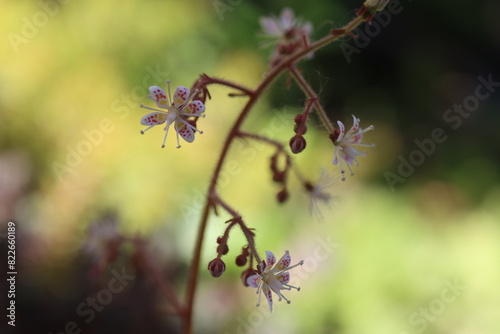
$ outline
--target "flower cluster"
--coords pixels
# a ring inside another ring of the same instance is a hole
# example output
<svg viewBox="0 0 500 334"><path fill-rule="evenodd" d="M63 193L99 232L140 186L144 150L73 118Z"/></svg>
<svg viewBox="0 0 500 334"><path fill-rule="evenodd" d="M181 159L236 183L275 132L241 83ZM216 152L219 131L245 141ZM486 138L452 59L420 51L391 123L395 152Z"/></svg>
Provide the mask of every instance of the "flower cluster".
<svg viewBox="0 0 500 334"><path fill-rule="evenodd" d="M266 261L260 264L257 273L247 278L247 284L252 287L257 288L258 299L257 306L259 306L262 291L267 298L270 311L272 312L273 302L272 291L279 297L278 301L285 299L288 303L292 302L281 293L281 290L288 290L295 289L300 290L300 288L289 285L290 278L290 274L288 271L303 264L303 260L292 266L290 266L291 258L288 251L286 251L282 258L276 263L276 258L272 252L266 250Z"/></svg>
<svg viewBox="0 0 500 334"><path fill-rule="evenodd" d="M152 111L141 118L141 124L149 127L140 132L143 134L154 126L164 124L165 135L162 144L164 148L170 126L174 123L174 128L177 133L177 147L180 147L179 137L190 143L194 141L196 132L204 133L196 128L197 119L204 116L206 98L210 98L208 86L214 84L222 85L238 91L229 93L231 97L241 96L248 99L225 140L224 145L213 173L207 192L205 206L196 243L195 253L188 291L188 303L184 312L179 306L179 313L186 316L188 326L186 331L190 332L190 323L193 311L193 302L204 234L211 209L219 216L218 210L226 211L232 218L226 221L225 233L217 237L216 257L208 263L208 271L214 277L221 277L226 269L226 264L221 258L232 256L234 250L229 253L228 242L231 230L236 227L241 230L247 242L235 257L235 264L240 267L245 267L241 277L243 284L257 289L258 299L256 306L260 305L261 294L265 294L271 313L273 309L273 294L277 295L279 301L291 302L282 294L283 290L301 289L290 284L290 269L303 265L304 261L291 265L291 256L287 250L278 262L272 251L266 251L266 260L262 261L256 247L254 228L248 227L240 214L218 191L222 168L226 161L231 143L237 138L252 140L274 147L276 151L270 158L270 169L272 173L272 180L280 187L277 196L278 202L284 204L289 197L289 180L291 173L297 177L310 197L309 205L311 213L321 219L321 214L318 209L320 203L328 203L332 197L325 190L332 184L332 180L324 170L319 180L314 184L302 176L292 159L293 154L299 154L307 148L305 136L308 130L308 122L313 112L317 113L334 147L333 164L339 166L344 182L346 169L353 176L351 166L358 166L357 156L367 156L367 152L358 151L358 146L375 146L372 144L362 143L364 133L374 129L373 124L365 128L360 128L360 119L353 116L353 125L347 132L343 122L337 121L338 129L331 121L318 95L304 77L298 65L299 61L312 57L312 52L345 36L353 36L352 31L362 22L370 22L376 13L382 10L390 0L367 0L357 13L358 17L340 29L331 30L328 35L311 44L312 23L295 18L292 10L288 8L283 9L279 17L272 16L262 17L260 21L264 34L274 46L269 65L270 70L266 77L256 89L250 89L224 79L220 79L203 74L194 84L191 90L183 86L178 86L172 97L168 80L168 96L160 86L149 86L149 98L154 101L159 109L141 106ZM305 105L302 112L294 117L293 136L289 142L289 149L280 141L264 135L242 130L242 123L252 108L268 87L282 73L288 73L287 87L294 81L305 95ZM108 228L101 233L105 238L104 247L95 241L91 248L107 250L110 244L117 240L113 228Z"/></svg>
<svg viewBox="0 0 500 334"><path fill-rule="evenodd" d="M205 109L204 103L198 100L193 100L193 97L199 92L195 91L192 95L188 88L181 86L177 87L172 100L170 92L170 82L167 80L169 96L167 96L163 89L158 86L152 86L149 88L150 92L149 98L153 100L159 108L167 110L165 111L152 108L141 105L141 107L155 111L142 117L141 124L150 126L146 129L141 131L141 134L155 126L166 123L165 129L165 134L162 146L164 148L170 125L175 122L174 127L177 133L177 148L181 147L179 140L179 134L186 142L193 143L195 136L195 132L203 133L190 123L187 117L204 117L203 113Z"/></svg>

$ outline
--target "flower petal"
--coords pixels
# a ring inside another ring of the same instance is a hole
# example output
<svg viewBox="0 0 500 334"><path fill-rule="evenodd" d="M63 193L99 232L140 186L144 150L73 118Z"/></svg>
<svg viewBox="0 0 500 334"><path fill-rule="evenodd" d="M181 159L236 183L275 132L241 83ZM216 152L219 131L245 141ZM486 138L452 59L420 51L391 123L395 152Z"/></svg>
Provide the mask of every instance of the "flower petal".
<svg viewBox="0 0 500 334"><path fill-rule="evenodd" d="M267 284L263 284L263 287L262 287L264 295L265 295L268 301L270 312L272 312L273 301L272 298L272 293L270 288Z"/></svg>
<svg viewBox="0 0 500 334"><path fill-rule="evenodd" d="M286 268L290 265L291 261L291 257L289 254L288 249L278 262L275 268L276 271L282 270Z"/></svg>
<svg viewBox="0 0 500 334"><path fill-rule="evenodd" d="M287 30L293 27L295 22L294 21L294 14L293 10L287 7L283 9L282 10L280 14L280 22L282 26L283 30Z"/></svg>
<svg viewBox="0 0 500 334"><path fill-rule="evenodd" d="M266 251L266 270L267 270L273 267L276 262L276 258L272 252L270 251Z"/></svg>
<svg viewBox="0 0 500 334"><path fill-rule="evenodd" d="M313 30L313 26L311 22L305 22L302 27L302 29L306 36L310 36L312 34ZM311 54L312 56L312 53Z"/></svg>
<svg viewBox="0 0 500 334"><path fill-rule="evenodd" d="M260 24L265 34L273 36L280 36L281 32L280 28L277 23L275 18L269 17L263 17L261 18L260 19Z"/></svg>
<svg viewBox="0 0 500 334"><path fill-rule="evenodd" d="M340 121L337 121L337 123L339 127L340 130L339 135L336 141L336 142L340 142L343 138L345 133L345 128L344 124Z"/></svg>
<svg viewBox="0 0 500 334"><path fill-rule="evenodd" d="M194 114L199 115L204 112L205 108L204 104L200 101L198 100L197 100L190 102L182 111L185 113L190 114Z"/></svg>
<svg viewBox="0 0 500 334"><path fill-rule="evenodd" d="M250 286L256 288L258 288L258 286L260 282L262 277L258 274L254 274L256 275L249 276L247 279L246 283Z"/></svg>
<svg viewBox="0 0 500 334"><path fill-rule="evenodd" d="M361 133L354 135L351 139L353 144L356 144L361 142L363 137L363 133Z"/></svg>
<svg viewBox="0 0 500 334"><path fill-rule="evenodd" d="M282 273L276 276L276 279L282 283L283 284L288 284L290 280L290 274L287 270L287 272Z"/></svg>
<svg viewBox="0 0 500 334"><path fill-rule="evenodd" d="M173 103L176 107L180 107L182 104L186 103L189 97L190 91L187 87L182 86L178 86L175 91L173 99Z"/></svg>
<svg viewBox="0 0 500 334"><path fill-rule="evenodd" d="M163 123L167 120L167 116L165 113L157 112L153 112L148 114L147 114L141 118L141 124L144 125L151 125L149 126L158 125Z"/></svg>
<svg viewBox="0 0 500 334"><path fill-rule="evenodd" d="M168 108L169 105L167 96L164 90L158 86L150 86L149 89L150 93L149 98L150 98L154 101L155 101L156 105L161 108Z"/></svg>
<svg viewBox="0 0 500 334"><path fill-rule="evenodd" d="M190 125L183 120L181 119L177 119L175 123L175 129L177 132L186 142L191 143L193 142L195 138L193 129L192 129Z"/></svg>
<svg viewBox="0 0 500 334"><path fill-rule="evenodd" d="M351 135L356 133L359 129L359 127L360 119L355 117L356 116L352 115L353 117L353 125L349 131L348 130L348 135Z"/></svg>

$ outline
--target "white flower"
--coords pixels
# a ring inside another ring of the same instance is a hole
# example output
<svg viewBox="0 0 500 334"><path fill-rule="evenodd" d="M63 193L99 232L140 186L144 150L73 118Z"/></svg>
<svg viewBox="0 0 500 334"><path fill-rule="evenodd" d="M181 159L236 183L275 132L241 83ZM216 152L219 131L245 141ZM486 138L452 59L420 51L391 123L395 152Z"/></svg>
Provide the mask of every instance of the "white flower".
<svg viewBox="0 0 500 334"><path fill-rule="evenodd" d="M319 207L319 202L324 202L322 203L328 204L332 197L325 189L329 188L335 181L328 172L322 168L320 177L318 181L313 185L312 183L308 182L305 183L305 187L308 192L310 192L310 202L309 204L310 214L314 216L319 220L323 220L323 216Z"/></svg>
<svg viewBox="0 0 500 334"><path fill-rule="evenodd" d="M203 113L205 109L204 104L198 100L191 101L197 91L190 95L190 90L182 86L177 87L172 100L170 92L170 82L167 80L169 95L168 99L163 89L158 86L153 86L149 87L150 93L148 97L154 101L159 108L166 109L167 111L160 110L140 105L144 108L155 111L142 117L141 122L142 125L150 125L147 129L141 131L141 134L155 126L166 122L164 138L162 148L164 148L170 125L175 122L175 129L177 133L177 148L181 147L179 141L179 135L187 142L192 143L195 137L194 132L204 133L188 123L186 117L204 117ZM169 103L169 98L171 102L173 103Z"/></svg>
<svg viewBox="0 0 500 334"><path fill-rule="evenodd" d="M270 311L272 312L273 301L272 292L278 295L278 301L285 299L288 303L292 302L281 293L281 290L290 290L293 288L299 291L300 288L289 285L290 278L290 274L288 271L293 268L303 264L303 260L297 264L290 267L291 259L288 251L285 251L285 255L276 263L276 259L273 253L269 251L266 251L267 258L265 262L260 264L259 269L260 273L248 277L247 284L257 289L258 299L257 306L261 305L260 304L261 291L267 298Z"/></svg>
<svg viewBox="0 0 500 334"><path fill-rule="evenodd" d="M281 13L279 18L272 16L260 18L260 23L264 32L263 36L269 40L262 45L276 44L271 57L270 64L271 69L289 56L304 48L308 47L313 28L311 23L309 22L302 23L299 19L294 18L294 12L289 8L284 8ZM311 58L313 54L312 52L303 57L306 58Z"/></svg>
<svg viewBox="0 0 500 334"><path fill-rule="evenodd" d="M360 129L359 124L360 120L353 115L353 125L350 130L346 133L344 124L340 121L337 122L339 126L340 131L331 135L331 138L334 144L334 157L333 164L335 165L339 164L342 175L342 181L345 181L345 171L342 160L345 161L348 170L351 176L354 175L350 166L354 163L357 167L359 164L357 161L357 156L367 156L366 152L359 151L353 146L374 146L374 144L361 143L363 135L366 132L374 129L373 124L364 129Z"/></svg>
<svg viewBox="0 0 500 334"><path fill-rule="evenodd" d="M298 35L303 34L309 36L312 32L313 28L311 22L305 22L303 25L298 19L294 18L294 13L292 9L288 8L284 8L281 13L279 18L275 17L269 17L265 16L260 18L260 23L263 29L265 35L272 38L282 38L289 39Z"/></svg>

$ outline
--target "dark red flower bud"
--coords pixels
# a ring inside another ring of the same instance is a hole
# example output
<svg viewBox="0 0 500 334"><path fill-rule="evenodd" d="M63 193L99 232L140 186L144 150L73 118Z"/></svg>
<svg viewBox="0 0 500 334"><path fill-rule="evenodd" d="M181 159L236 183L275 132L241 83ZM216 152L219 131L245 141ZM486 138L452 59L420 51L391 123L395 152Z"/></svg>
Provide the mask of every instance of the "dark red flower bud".
<svg viewBox="0 0 500 334"><path fill-rule="evenodd" d="M245 254L241 254L236 257L236 265L241 267L242 266L246 265L247 261L247 256L243 255Z"/></svg>
<svg viewBox="0 0 500 334"><path fill-rule="evenodd" d="M286 171L278 171L273 174L273 181L279 183L283 183L285 179L286 173Z"/></svg>
<svg viewBox="0 0 500 334"><path fill-rule="evenodd" d="M225 270L226 267L224 262L219 258L216 258L211 261L210 261L208 265L208 269L211 275L216 278L221 276Z"/></svg>
<svg viewBox="0 0 500 334"><path fill-rule="evenodd" d="M216 241L219 245L222 241L222 237L219 236L219 238L218 236Z"/></svg>
<svg viewBox="0 0 500 334"><path fill-rule="evenodd" d="M228 244L219 244L217 248L217 253L222 255L226 255L228 253L229 249L227 245Z"/></svg>
<svg viewBox="0 0 500 334"><path fill-rule="evenodd" d="M297 136L292 137L289 144L291 149L292 153L297 154L301 152L305 149L306 145L306 141L304 137L300 135L295 135Z"/></svg>
<svg viewBox="0 0 500 334"><path fill-rule="evenodd" d="M296 124L300 124L301 123L303 119L303 115L301 114L299 114L295 116L294 120Z"/></svg>
<svg viewBox="0 0 500 334"><path fill-rule="evenodd" d="M288 199L289 195L289 194L286 188L283 188L277 195L277 199L279 203L283 203Z"/></svg>

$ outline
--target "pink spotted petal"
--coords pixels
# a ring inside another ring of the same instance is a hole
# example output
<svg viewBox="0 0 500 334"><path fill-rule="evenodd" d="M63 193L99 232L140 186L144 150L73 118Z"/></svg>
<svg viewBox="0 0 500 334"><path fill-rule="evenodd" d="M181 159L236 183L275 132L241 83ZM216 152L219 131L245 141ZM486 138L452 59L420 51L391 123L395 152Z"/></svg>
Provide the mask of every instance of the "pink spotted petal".
<svg viewBox="0 0 500 334"><path fill-rule="evenodd" d="M290 280L290 273L288 272L284 272L284 273L277 275L276 278L279 281L283 284L288 284Z"/></svg>
<svg viewBox="0 0 500 334"><path fill-rule="evenodd" d="M173 103L176 107L180 107L182 104L186 103L189 97L190 91L189 89L183 86L180 86L176 88L173 99Z"/></svg>
<svg viewBox="0 0 500 334"><path fill-rule="evenodd" d="M193 129L190 127L188 125L184 120L180 119L177 119L175 123L175 129L177 132L186 142L191 143L194 141L195 137Z"/></svg>
<svg viewBox="0 0 500 334"><path fill-rule="evenodd" d="M273 302L272 297L272 293L270 288L267 284L263 284L262 290L268 301L270 312L272 312Z"/></svg>
<svg viewBox="0 0 500 334"><path fill-rule="evenodd" d="M147 114L141 118L141 124L144 125L157 125L161 124L165 122L167 118L166 114L159 112L153 112L148 114Z"/></svg>
<svg viewBox="0 0 500 334"><path fill-rule="evenodd" d="M205 110L205 106L204 105L201 101L197 100L190 102L183 110L183 112L190 114L200 114Z"/></svg>
<svg viewBox="0 0 500 334"><path fill-rule="evenodd" d="M266 251L266 270L269 270L276 262L276 258L272 252L270 251Z"/></svg>
<svg viewBox="0 0 500 334"><path fill-rule="evenodd" d="M341 121L337 121L338 127L339 125L340 132L338 137L336 141L339 142L343 139L345 132L345 127L343 123Z"/></svg>
<svg viewBox="0 0 500 334"><path fill-rule="evenodd" d="M169 107L168 103L168 99L166 94L164 90L158 86L150 86L149 89L150 93L149 97L154 101L155 101L156 105L161 108L167 108Z"/></svg>
<svg viewBox="0 0 500 334"><path fill-rule="evenodd" d="M351 129L349 130L348 134L351 135L355 133L359 130L359 127L360 119L355 117L356 116L352 115L353 117L353 125Z"/></svg>
<svg viewBox="0 0 500 334"><path fill-rule="evenodd" d="M282 257L278 262L275 268L278 270L282 270L288 267L291 263L291 256L290 256L288 251L285 251L285 253Z"/></svg>
<svg viewBox="0 0 500 334"><path fill-rule="evenodd" d="M261 280L261 276L258 274L254 274L256 275L249 276L246 281L249 286L256 288L258 288L258 286Z"/></svg>
<svg viewBox="0 0 500 334"><path fill-rule="evenodd" d="M355 144L360 143L362 141L363 135L364 134L360 133L352 137L352 143Z"/></svg>

